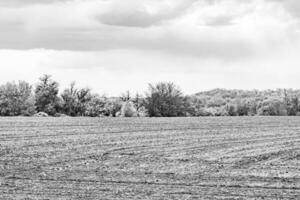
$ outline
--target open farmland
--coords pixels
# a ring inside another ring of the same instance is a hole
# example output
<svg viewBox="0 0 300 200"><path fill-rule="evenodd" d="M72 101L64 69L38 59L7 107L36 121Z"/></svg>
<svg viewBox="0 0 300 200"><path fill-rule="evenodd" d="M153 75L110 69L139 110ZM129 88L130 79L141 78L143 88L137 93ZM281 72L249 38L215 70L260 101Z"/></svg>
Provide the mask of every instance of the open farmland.
<svg viewBox="0 0 300 200"><path fill-rule="evenodd" d="M223 118L139 118L134 119L116 118L0 118L0 200L32 199L143 199L293 199L300 199L300 117L225 117Z"/></svg>

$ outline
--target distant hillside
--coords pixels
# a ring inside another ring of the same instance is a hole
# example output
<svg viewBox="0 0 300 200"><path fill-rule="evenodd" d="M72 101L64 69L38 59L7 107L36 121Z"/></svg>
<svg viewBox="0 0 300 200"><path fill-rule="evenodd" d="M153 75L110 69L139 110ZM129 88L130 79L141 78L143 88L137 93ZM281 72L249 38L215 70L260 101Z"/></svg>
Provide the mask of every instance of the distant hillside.
<svg viewBox="0 0 300 200"><path fill-rule="evenodd" d="M233 90L227 89L218 88L212 90L200 92L196 93L195 96L201 97L205 96L210 97L232 98L242 98L261 97L284 97L285 95L294 96L300 96L300 90L286 89L282 89L270 90L272 89L264 90L245 90L231 89Z"/></svg>
<svg viewBox="0 0 300 200"><path fill-rule="evenodd" d="M191 104L195 107L197 111L195 115L211 115L215 116L232 115L296 115L300 115L300 105L299 101L300 95L300 90L287 89L265 90L236 90L222 89L219 88L211 90L197 93L189 97Z"/></svg>

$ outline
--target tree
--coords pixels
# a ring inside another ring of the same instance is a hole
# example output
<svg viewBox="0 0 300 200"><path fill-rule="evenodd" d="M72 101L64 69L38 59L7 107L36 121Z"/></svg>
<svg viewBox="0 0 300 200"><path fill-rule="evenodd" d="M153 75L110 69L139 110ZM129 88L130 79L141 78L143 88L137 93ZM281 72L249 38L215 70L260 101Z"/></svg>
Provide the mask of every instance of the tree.
<svg viewBox="0 0 300 200"><path fill-rule="evenodd" d="M196 116L197 111L194 105L193 104L193 98L192 98L189 96L185 96L183 99L183 104L185 112L185 116Z"/></svg>
<svg viewBox="0 0 300 200"><path fill-rule="evenodd" d="M287 110L284 102L281 100L277 98L269 98L271 99L267 99L260 103L260 104L258 107L258 113L259 115L272 116L282 116L287 115Z"/></svg>
<svg viewBox="0 0 300 200"><path fill-rule="evenodd" d="M93 96L90 89L88 88L83 88L79 89L75 87L75 82L70 83L70 88L65 89L61 95L61 96L63 100L63 109L64 113L70 116L83 116L87 114L87 109L91 100L92 100Z"/></svg>
<svg viewBox="0 0 300 200"><path fill-rule="evenodd" d="M79 89L77 93L77 111L76 109L77 115L82 116L84 116L87 108L88 103L91 101L92 97L91 90L88 88L81 88L83 89Z"/></svg>
<svg viewBox="0 0 300 200"><path fill-rule="evenodd" d="M94 117L104 116L106 114L105 105L107 101L107 98L105 97L101 97L98 95L92 95L92 97L90 101L88 103L86 107L86 111L85 113L87 116Z"/></svg>
<svg viewBox="0 0 300 200"><path fill-rule="evenodd" d="M17 85L15 82L6 83L5 85L0 86L0 115L5 116L19 116L17 115L29 116L33 115L35 112L35 101L34 97L32 93L32 87L27 82L23 81L19 81Z"/></svg>
<svg viewBox="0 0 300 200"><path fill-rule="evenodd" d="M238 100L236 108L236 111L239 116L247 116L249 112L250 108L250 106L247 101L242 101Z"/></svg>
<svg viewBox="0 0 300 200"><path fill-rule="evenodd" d="M165 117L184 116L185 114L184 98L180 89L172 83L167 83L161 82L163 83L154 84L156 85L149 84L149 92L147 93L146 102L145 106L148 111L149 116L152 117Z"/></svg>
<svg viewBox="0 0 300 200"><path fill-rule="evenodd" d="M44 75L39 79L40 81L37 86L35 90L36 103L36 107L38 112L44 112L50 115L54 115L59 111L60 107L60 100L58 96L59 89L59 85L57 81L52 80L50 75Z"/></svg>
<svg viewBox="0 0 300 200"><path fill-rule="evenodd" d="M291 98L291 104L289 108L288 109L288 113L289 115L293 115L293 116L297 115L299 108L299 98L296 96L295 96Z"/></svg>
<svg viewBox="0 0 300 200"><path fill-rule="evenodd" d="M198 98L196 95L191 95L193 96L186 96L184 99L184 101L185 109L189 116L206 116L207 114L204 110L205 104L203 100L203 99Z"/></svg>
<svg viewBox="0 0 300 200"><path fill-rule="evenodd" d="M286 107L287 113L287 115L293 116L297 115L299 107L299 100L298 96L294 95L292 96L288 95L288 91L286 90L284 90L284 102Z"/></svg>
<svg viewBox="0 0 300 200"><path fill-rule="evenodd" d="M77 89L75 87L75 82L73 82L70 84L70 88L65 89L61 95L61 96L63 100L63 112L68 115L71 116L75 116L77 115L76 110Z"/></svg>

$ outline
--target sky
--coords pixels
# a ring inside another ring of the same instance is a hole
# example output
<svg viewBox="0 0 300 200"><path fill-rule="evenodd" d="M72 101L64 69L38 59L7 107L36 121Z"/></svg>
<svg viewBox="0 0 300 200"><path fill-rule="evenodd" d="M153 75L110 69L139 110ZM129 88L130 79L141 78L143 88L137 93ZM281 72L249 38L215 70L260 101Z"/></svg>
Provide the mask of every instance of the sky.
<svg viewBox="0 0 300 200"><path fill-rule="evenodd" d="M128 90L133 93L146 91L149 83L155 83L163 81L170 81L176 84L187 94L191 94L201 91L216 88L257 89L300 88L300 0L294 0L8 0L0 0L0 83L15 80L25 80L35 85L42 74L51 74L54 80L59 81L61 90L75 80L79 87L90 87L94 92L111 96L116 96Z"/></svg>

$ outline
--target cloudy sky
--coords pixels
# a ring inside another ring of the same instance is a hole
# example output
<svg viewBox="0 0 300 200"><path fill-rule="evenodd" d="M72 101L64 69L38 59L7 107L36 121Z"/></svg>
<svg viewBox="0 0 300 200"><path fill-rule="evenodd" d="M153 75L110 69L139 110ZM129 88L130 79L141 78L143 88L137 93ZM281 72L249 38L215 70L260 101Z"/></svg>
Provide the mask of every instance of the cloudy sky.
<svg viewBox="0 0 300 200"><path fill-rule="evenodd" d="M0 83L13 80L25 80L33 84L37 82L38 77L44 74L52 74L54 79L61 83L61 87L66 87L73 79L81 86L89 86L95 92L111 95L118 95L127 90L143 92L147 87L147 83L163 81L171 81L176 83L188 94L217 87L224 88L259 89L272 88L300 88L300 0L294 0L0 0Z"/></svg>

